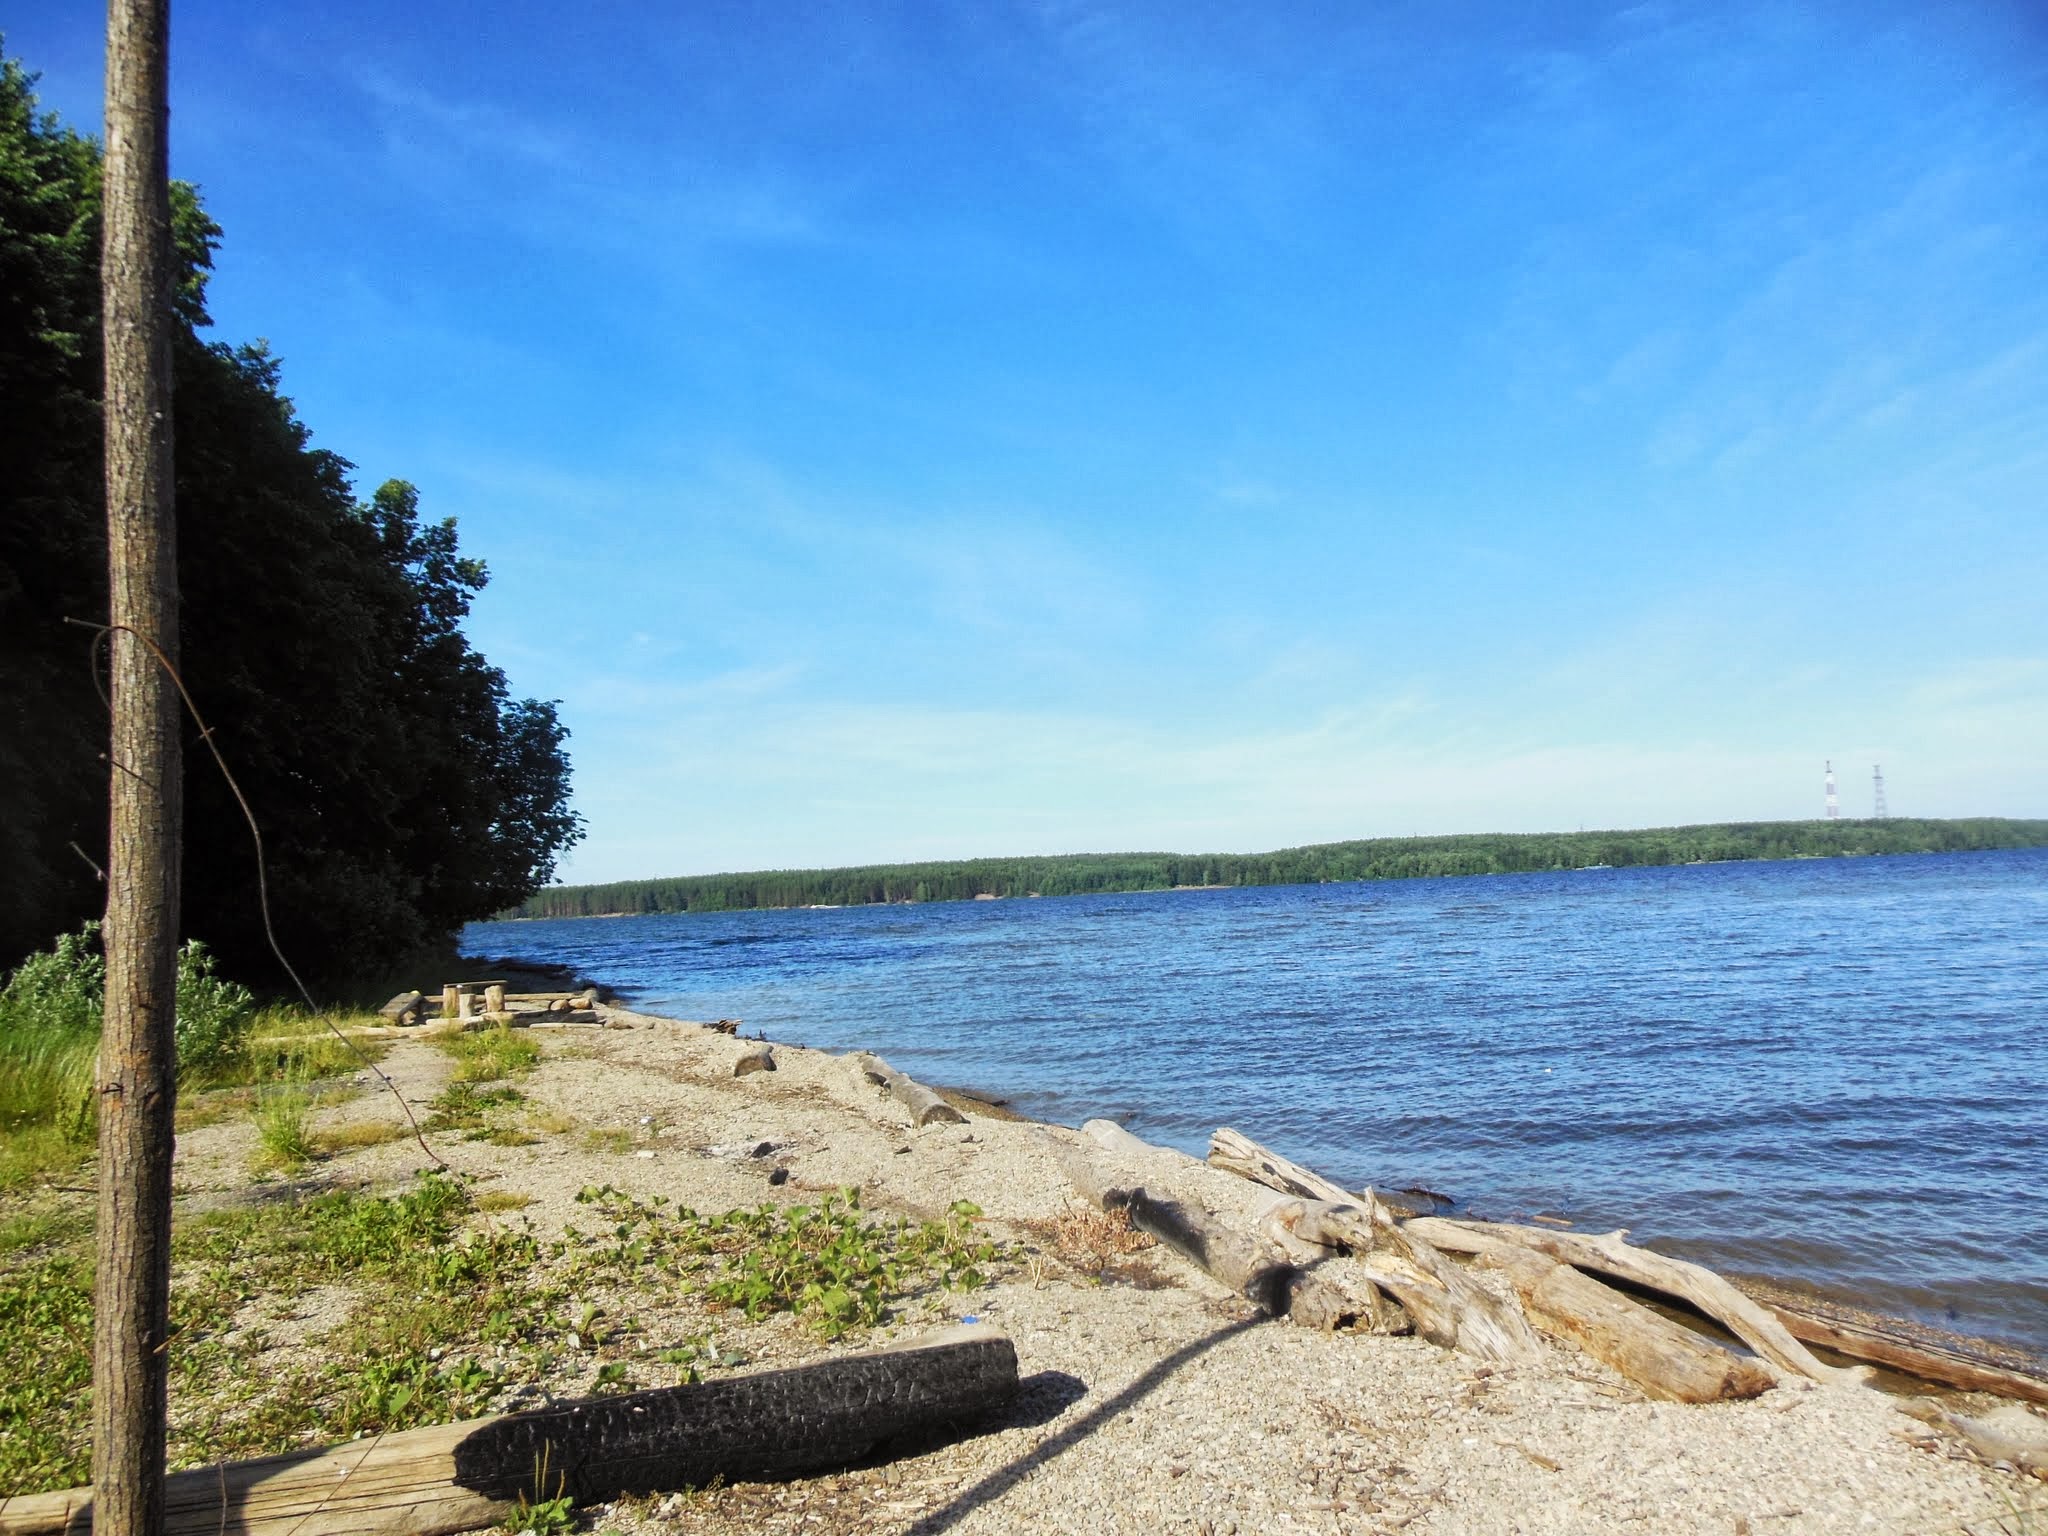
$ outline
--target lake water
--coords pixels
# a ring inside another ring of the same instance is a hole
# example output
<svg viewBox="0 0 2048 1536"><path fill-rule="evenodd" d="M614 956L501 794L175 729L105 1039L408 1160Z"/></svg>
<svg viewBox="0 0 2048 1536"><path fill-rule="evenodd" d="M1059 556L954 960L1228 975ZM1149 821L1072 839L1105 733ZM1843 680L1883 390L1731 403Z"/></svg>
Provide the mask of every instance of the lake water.
<svg viewBox="0 0 2048 1536"><path fill-rule="evenodd" d="M469 952L566 962L660 1014L744 1020L746 1033L836 1050L872 1048L915 1077L1002 1094L1029 1115L1071 1123L1102 1114L1199 1156L1213 1127L1226 1123L1346 1183L1440 1190L1477 1215L1555 1215L1734 1271L1808 1281L1926 1321L2048 1352L2048 849L946 904L478 924L464 936Z"/></svg>

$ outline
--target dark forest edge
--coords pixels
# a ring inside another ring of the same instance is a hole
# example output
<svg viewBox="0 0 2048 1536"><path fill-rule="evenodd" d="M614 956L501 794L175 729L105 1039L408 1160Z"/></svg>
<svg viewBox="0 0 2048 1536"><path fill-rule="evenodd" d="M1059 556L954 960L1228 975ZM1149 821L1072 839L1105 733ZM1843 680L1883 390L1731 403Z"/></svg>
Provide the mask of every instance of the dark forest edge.
<svg viewBox="0 0 2048 1536"><path fill-rule="evenodd" d="M1891 818L1883 820L1726 823L1655 829L1525 834L1478 834L1357 840L1249 854L1118 853L993 858L825 869L740 872L551 887L498 914L504 918L557 918L1070 895L1202 887L1298 884L1760 860L1972 851L2048 846L2048 820Z"/></svg>
<svg viewBox="0 0 2048 1536"><path fill-rule="evenodd" d="M271 915L285 954L310 983L340 996L412 954L446 951L460 925L513 904L551 879L556 857L581 835L570 805L566 731L552 701L515 697L503 672L472 648L462 628L487 567L459 546L453 518L428 518L412 485L393 479L359 500L348 461L315 445L284 391L281 363L263 347L207 339L206 281L221 234L192 186L175 182L174 420L181 675L263 829ZM0 973L99 914L105 902L108 719L92 629L108 612L99 304L101 145L39 110L32 73L0 55L0 618ZM284 982L266 939L250 830L190 717L185 720L183 936L203 940L228 975L263 988Z"/></svg>

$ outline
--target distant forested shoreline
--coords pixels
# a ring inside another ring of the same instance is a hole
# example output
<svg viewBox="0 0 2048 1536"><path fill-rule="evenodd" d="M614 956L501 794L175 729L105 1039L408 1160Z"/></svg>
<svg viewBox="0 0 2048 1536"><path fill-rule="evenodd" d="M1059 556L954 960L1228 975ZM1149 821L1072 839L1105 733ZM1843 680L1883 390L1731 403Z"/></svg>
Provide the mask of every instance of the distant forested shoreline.
<svg viewBox="0 0 2048 1536"><path fill-rule="evenodd" d="M740 872L551 887L499 915L506 918L556 918L1067 895L1196 887L1276 885L1731 861L1968 851L2048 846L2048 820L1891 818L1882 820L1729 823L1654 829L1525 834L1484 834L1356 840L1250 854L1115 853L989 858L825 869Z"/></svg>

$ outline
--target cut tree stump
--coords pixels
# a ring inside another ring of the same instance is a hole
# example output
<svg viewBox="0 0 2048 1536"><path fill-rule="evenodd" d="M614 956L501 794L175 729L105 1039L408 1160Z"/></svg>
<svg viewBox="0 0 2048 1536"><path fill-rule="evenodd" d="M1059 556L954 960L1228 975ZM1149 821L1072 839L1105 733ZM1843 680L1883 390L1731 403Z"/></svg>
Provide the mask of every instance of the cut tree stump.
<svg viewBox="0 0 2048 1536"><path fill-rule="evenodd" d="M1784 1370L1821 1382L1867 1386L1867 1372L1826 1366L1805 1349L1772 1313L1746 1296L1715 1271L1626 1243L1623 1230L1603 1235L1569 1233L1505 1223L1470 1222L1420 1216L1404 1224L1404 1230L1455 1251L1482 1253L1490 1242L1505 1241L1578 1268L1606 1274L1682 1300L1726 1328L1766 1360Z"/></svg>
<svg viewBox="0 0 2048 1536"><path fill-rule="evenodd" d="M914 1125L921 1127L938 1122L965 1123L966 1117L932 1090L899 1072L877 1056L867 1052L853 1052L846 1058L858 1079L882 1086L911 1112Z"/></svg>
<svg viewBox="0 0 2048 1536"><path fill-rule="evenodd" d="M1010 1340L984 1327L943 1330L892 1348L813 1364L358 1440L325 1450L210 1466L170 1477L164 1536L439 1536L496 1524L518 1497L590 1500L725 1481L782 1479L851 1463L891 1437L969 1423L1007 1405L1017 1388L1017 1360ZM0 1536L87 1536L92 1527L92 1490L86 1488L0 1500Z"/></svg>

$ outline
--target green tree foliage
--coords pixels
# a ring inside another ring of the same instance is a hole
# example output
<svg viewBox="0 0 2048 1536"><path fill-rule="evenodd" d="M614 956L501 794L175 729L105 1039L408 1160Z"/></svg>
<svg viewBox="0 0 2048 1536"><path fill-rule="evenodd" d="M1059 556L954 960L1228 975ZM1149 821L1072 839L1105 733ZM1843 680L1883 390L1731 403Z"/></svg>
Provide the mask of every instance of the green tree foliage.
<svg viewBox="0 0 2048 1536"><path fill-rule="evenodd" d="M1085 854L800 871L761 871L557 887L540 891L504 916L559 917L1021 897L1196 887L1295 884L1752 860L1962 851L2048 846L2048 821L1982 819L1748 823L1560 834L1494 834L1350 841L1253 854Z"/></svg>
<svg viewBox="0 0 2048 1536"><path fill-rule="evenodd" d="M182 261L175 394L183 674L263 828L278 937L299 970L332 983L381 969L543 885L581 825L569 808L565 731L551 702L512 699L504 675L471 648L460 628L487 569L459 551L454 521L425 519L412 486L393 480L358 502L343 458L315 447L282 391L279 362L262 347L206 342L205 279L219 234L189 187L176 188L173 209ZM0 63L0 488L0 807L0 965L47 944L99 910L104 898L90 861L104 864L107 716L93 678L89 633L64 619L103 620L106 608L97 310L99 148L36 110L32 77L9 59ZM211 945L231 975L278 980L263 937L248 827L195 729L187 737L185 928Z"/></svg>

